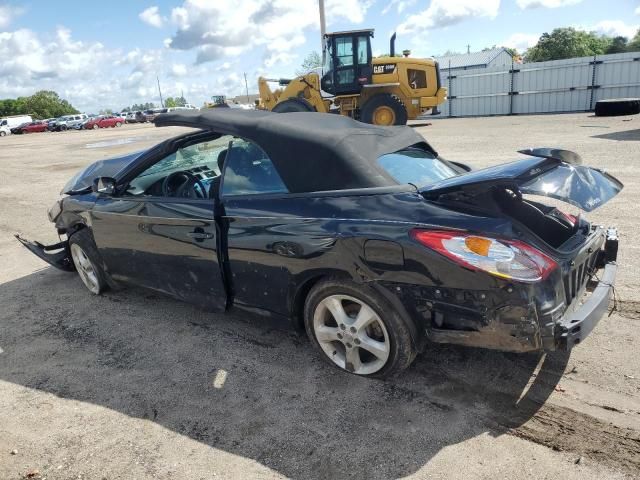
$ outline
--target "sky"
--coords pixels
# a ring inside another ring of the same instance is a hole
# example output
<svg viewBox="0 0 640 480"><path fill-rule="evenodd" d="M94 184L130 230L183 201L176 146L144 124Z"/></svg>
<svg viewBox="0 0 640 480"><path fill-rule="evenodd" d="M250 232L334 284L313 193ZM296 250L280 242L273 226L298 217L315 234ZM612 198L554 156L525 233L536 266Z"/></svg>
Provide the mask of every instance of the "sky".
<svg viewBox="0 0 640 480"><path fill-rule="evenodd" d="M159 102L156 77L160 80L163 97L183 95L190 103L199 106L213 95L237 96L245 93L245 73L250 94L257 92L257 78L261 75L273 78L291 78L309 52L320 51L318 0L113 0L109 2L29 0L0 0L0 99L26 96L42 89L54 90L82 111L95 112L104 109L119 110L134 103ZM610 35L633 36L640 26L640 0L325 0L327 31L374 28L373 54L387 53L390 34L397 32L396 50L410 49L414 57L438 56L447 51L475 51L496 45L517 48L520 52L535 44L540 35L555 28L569 26Z"/></svg>

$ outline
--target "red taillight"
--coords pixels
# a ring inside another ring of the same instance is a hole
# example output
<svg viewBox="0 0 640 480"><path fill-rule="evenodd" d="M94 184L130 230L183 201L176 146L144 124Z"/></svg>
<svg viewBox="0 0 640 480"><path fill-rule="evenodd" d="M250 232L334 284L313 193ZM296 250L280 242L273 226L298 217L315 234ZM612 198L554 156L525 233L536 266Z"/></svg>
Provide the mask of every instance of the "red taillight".
<svg viewBox="0 0 640 480"><path fill-rule="evenodd" d="M423 245L466 267L487 272L498 277L525 282L535 282L546 278L551 271L557 267L557 263L539 250L521 241L497 239L475 235L464 232L438 231L416 229L411 231L411 236Z"/></svg>

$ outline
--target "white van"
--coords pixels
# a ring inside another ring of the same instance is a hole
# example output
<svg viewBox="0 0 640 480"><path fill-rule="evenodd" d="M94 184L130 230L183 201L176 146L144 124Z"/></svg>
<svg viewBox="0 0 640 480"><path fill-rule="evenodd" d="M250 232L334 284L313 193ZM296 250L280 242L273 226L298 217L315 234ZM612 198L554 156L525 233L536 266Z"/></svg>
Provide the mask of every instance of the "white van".
<svg viewBox="0 0 640 480"><path fill-rule="evenodd" d="M17 115L13 116L9 116L0 118L0 127L5 126L11 129L26 123L30 123L34 121L30 115Z"/></svg>

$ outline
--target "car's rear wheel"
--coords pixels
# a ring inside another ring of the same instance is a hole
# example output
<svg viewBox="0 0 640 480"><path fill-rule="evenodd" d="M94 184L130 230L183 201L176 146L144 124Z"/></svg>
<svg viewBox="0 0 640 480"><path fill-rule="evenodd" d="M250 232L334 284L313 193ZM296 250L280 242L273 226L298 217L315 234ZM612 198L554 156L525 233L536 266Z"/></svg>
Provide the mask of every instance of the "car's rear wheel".
<svg viewBox="0 0 640 480"><path fill-rule="evenodd" d="M72 259L80 278L87 289L92 293L98 295L107 289L108 285L105 272L101 266L100 256L90 231L85 228L78 231L69 238L69 243Z"/></svg>
<svg viewBox="0 0 640 480"><path fill-rule="evenodd" d="M98 124L94 124L92 128L94 129L98 129L100 128Z"/></svg>
<svg viewBox="0 0 640 480"><path fill-rule="evenodd" d="M116 127L120 127L122 125L121 122L116 122Z"/></svg>
<svg viewBox="0 0 640 480"><path fill-rule="evenodd" d="M6 136L6 132L2 131L0 131L0 137L2 137Z"/></svg>
<svg viewBox="0 0 640 480"><path fill-rule="evenodd" d="M348 281L335 279L324 281L314 286L306 299L304 313L306 331L315 347L319 350L325 360L341 369L358 375L376 377L388 377L398 373L408 367L415 357L416 352L408 326L400 316L383 298L370 288Z"/></svg>

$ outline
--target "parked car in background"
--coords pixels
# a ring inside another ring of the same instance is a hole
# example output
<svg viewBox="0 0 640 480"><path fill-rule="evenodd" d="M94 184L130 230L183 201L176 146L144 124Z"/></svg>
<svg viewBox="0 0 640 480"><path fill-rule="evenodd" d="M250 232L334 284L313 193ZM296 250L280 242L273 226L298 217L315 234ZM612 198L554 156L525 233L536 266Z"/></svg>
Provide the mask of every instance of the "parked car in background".
<svg viewBox="0 0 640 480"><path fill-rule="evenodd" d="M72 115L68 115L60 117L50 122L49 123L49 131L64 131L70 129L76 129L81 128L82 124L87 120L88 116L85 114L76 114Z"/></svg>
<svg viewBox="0 0 640 480"><path fill-rule="evenodd" d="M43 121L36 121L27 123L13 129L11 129L11 133L16 134L38 133L48 131L48 124Z"/></svg>
<svg viewBox="0 0 640 480"><path fill-rule="evenodd" d="M24 126L28 125L33 122L26 122L11 128L10 129L11 134L19 134L23 132L21 131Z"/></svg>
<svg viewBox="0 0 640 480"><path fill-rule="evenodd" d="M23 133L40 133L48 131L48 123L44 121L35 121L30 124L29 124L22 128Z"/></svg>
<svg viewBox="0 0 640 480"><path fill-rule="evenodd" d="M96 162L72 177L62 191L67 195L52 206L48 216L63 239L52 246L19 239L31 252L60 269L77 272L87 289L96 295L118 282L146 287L213 310L239 309L287 318L306 332L317 351L329 364L358 375L384 377L400 372L432 341L516 352L566 351L582 343L606 312L614 289L618 243L616 230L590 223L584 215L572 216L544 202L546 196L591 212L616 196L624 186L607 172L583 165L580 157L571 151L549 148L526 149L518 160L479 170L443 159L424 138L409 126L384 127L365 124L340 115L211 109L204 112L179 112L158 116L155 125L197 128L142 152Z"/></svg>
<svg viewBox="0 0 640 480"><path fill-rule="evenodd" d="M157 109L153 109L144 111L144 113L146 117L146 121L149 122L153 122L156 116L162 113L168 113L168 108L155 108Z"/></svg>
<svg viewBox="0 0 640 480"><path fill-rule="evenodd" d="M125 123L125 119L120 116L114 116L113 115L109 116L97 117L86 122L84 126L85 129L95 129L111 127L119 127Z"/></svg>
<svg viewBox="0 0 640 480"><path fill-rule="evenodd" d="M2 137L10 134L11 132L11 130L6 126L0 126L0 137Z"/></svg>
<svg viewBox="0 0 640 480"><path fill-rule="evenodd" d="M146 115L141 111L137 111L133 112L130 112L126 114L125 121L127 123L144 123L148 120L146 120Z"/></svg>
<svg viewBox="0 0 640 480"><path fill-rule="evenodd" d="M24 124L33 122L33 118L29 115L13 115L15 116L0 117L0 126L5 126L10 130L17 127L24 125Z"/></svg>

